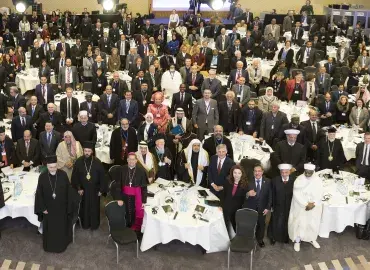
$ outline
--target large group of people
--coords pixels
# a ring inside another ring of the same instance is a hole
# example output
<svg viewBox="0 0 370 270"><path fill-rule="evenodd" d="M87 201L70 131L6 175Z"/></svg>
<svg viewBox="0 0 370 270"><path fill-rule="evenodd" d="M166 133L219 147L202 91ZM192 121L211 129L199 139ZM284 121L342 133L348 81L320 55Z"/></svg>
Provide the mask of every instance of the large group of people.
<svg viewBox="0 0 370 270"><path fill-rule="evenodd" d="M64 251L71 239L69 218L75 194L81 196L82 202L79 214L84 229L98 229L100 222L100 197L107 194L109 181L114 180L110 193L120 206L126 205L127 225L140 234L144 213L143 207L147 200L147 187L158 179L177 180L208 188L220 199L226 224L236 229L235 212L245 206L258 212L256 238L260 247L264 247L266 216L274 209L267 231L272 243L294 241L294 250L299 251L301 241L311 242L316 249L321 246L316 242L321 214L321 181L313 172L325 169L342 170L346 163L342 143L336 136L335 124L357 127L364 131L364 141L356 146L356 174L370 180L370 124L369 117L370 97L366 75L370 70L370 60L367 49L370 40L364 33L361 23L357 24L350 38L351 46L344 42L338 44L337 58L325 57L327 46L335 45L335 35L347 36L348 24L346 17L342 22L319 25L313 17L313 9L309 2L301 9L301 18L297 23L291 12L285 17L283 25L276 25L276 19L264 23L247 8L243 11L239 1L233 1L229 17L236 22L229 35L217 14L207 24L201 14L185 14L181 20L175 9L170 16L168 25L152 25L150 20L136 20L127 12L106 31L100 21L93 22L85 9L82 17L68 11L26 15L2 14L0 21L0 109L0 119L11 119L11 138L6 135L5 127L0 127L1 168L23 166L24 172L40 165L47 165L47 171L40 174L35 201L35 212L43 223L43 246L46 251L57 252ZM233 145L228 137L230 133L252 135L257 143L265 142L273 148L271 159L272 168L267 172L258 160L243 158L239 165L235 163ZM106 165L96 157L97 124L115 126L110 139L109 154L113 164L119 168L108 174ZM15 81L17 74L28 67L39 68L40 83L29 95L22 95L17 86L4 87ZM309 106L309 120L300 122L300 115L292 115L290 121L285 113L279 110L282 101L296 102L303 101ZM81 82L91 82L91 92L86 93L86 100L80 104L73 94ZM268 79L263 76L260 58L274 59L277 53L278 60ZM58 91L66 94L57 109L54 98L55 90L50 84L51 70L56 74ZM292 40L287 40L279 52L277 46L285 32L291 32ZM121 70L127 70L132 79L130 88L120 77ZM228 74L227 85L223 86L217 75L222 72ZM27 67L25 54L29 50L31 57ZM295 55L291 44L301 46ZM303 41L304 31L308 31L309 40ZM171 105L165 105L165 98L170 95ZM349 94L355 94L355 103L348 99ZM209 40L214 40L215 48L208 47ZM254 58L248 67L246 57ZM112 73L112 80L107 80L107 72ZM75 39L75 45L70 46L70 39ZM98 101L93 100L93 95L100 96ZM239 32L245 32L245 37L241 37ZM326 59L325 65L319 62Z"/></svg>

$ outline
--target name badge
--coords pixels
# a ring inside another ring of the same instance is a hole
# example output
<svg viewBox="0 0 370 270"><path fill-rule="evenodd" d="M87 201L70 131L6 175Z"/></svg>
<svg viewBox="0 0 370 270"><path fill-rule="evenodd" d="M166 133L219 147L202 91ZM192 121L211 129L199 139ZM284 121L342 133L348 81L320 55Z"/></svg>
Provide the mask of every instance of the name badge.
<svg viewBox="0 0 370 270"><path fill-rule="evenodd" d="M115 67L117 64L118 63L114 63Z"/></svg>
<svg viewBox="0 0 370 270"><path fill-rule="evenodd" d="M54 60L54 57L51 57L50 60Z"/></svg>
<svg viewBox="0 0 370 270"><path fill-rule="evenodd" d="M274 125L273 126L272 124L271 129L274 129Z"/></svg>
<svg viewBox="0 0 370 270"><path fill-rule="evenodd" d="M88 116L91 118L92 116L92 114L90 112Z"/></svg>
<svg viewBox="0 0 370 270"><path fill-rule="evenodd" d="M117 90L114 88L111 90L114 92Z"/></svg>
<svg viewBox="0 0 370 270"><path fill-rule="evenodd" d="M101 34L99 34L99 37L101 37Z"/></svg>
<svg viewBox="0 0 370 270"><path fill-rule="evenodd" d="M24 41L25 41L25 38L21 39Z"/></svg>
<svg viewBox="0 0 370 270"><path fill-rule="evenodd" d="M7 43L9 43L9 40L6 40Z"/></svg>
<svg viewBox="0 0 370 270"><path fill-rule="evenodd" d="M346 116L346 113L342 113L342 116Z"/></svg>
<svg viewBox="0 0 370 270"><path fill-rule="evenodd" d="M241 96L240 93L239 95L238 93L237 98L239 98L240 100Z"/></svg>
<svg viewBox="0 0 370 270"><path fill-rule="evenodd" d="M143 105L145 106L147 102L145 101L147 100L143 100Z"/></svg>
<svg viewBox="0 0 370 270"><path fill-rule="evenodd" d="M293 93L298 94L299 94L299 91L296 91Z"/></svg>
<svg viewBox="0 0 370 270"><path fill-rule="evenodd" d="M161 117L160 114L156 114L156 117L159 118Z"/></svg>
<svg viewBox="0 0 370 270"><path fill-rule="evenodd" d="M36 55L36 58L39 58L39 55Z"/></svg>
<svg viewBox="0 0 370 270"><path fill-rule="evenodd" d="M165 163L163 162L159 162L158 164L161 168L161 166L165 166Z"/></svg>
<svg viewBox="0 0 370 270"><path fill-rule="evenodd" d="M105 45L105 49L106 48L109 46Z"/></svg>
<svg viewBox="0 0 370 270"><path fill-rule="evenodd" d="M129 144L125 143L125 147L128 147L128 145Z"/></svg>
<svg viewBox="0 0 370 270"><path fill-rule="evenodd" d="M246 124L247 126L251 125L251 122L247 121Z"/></svg>
<svg viewBox="0 0 370 270"><path fill-rule="evenodd" d="M102 87L102 84L98 84L98 87Z"/></svg>
<svg viewBox="0 0 370 270"><path fill-rule="evenodd" d="M6 152L2 152L2 156L6 156Z"/></svg>

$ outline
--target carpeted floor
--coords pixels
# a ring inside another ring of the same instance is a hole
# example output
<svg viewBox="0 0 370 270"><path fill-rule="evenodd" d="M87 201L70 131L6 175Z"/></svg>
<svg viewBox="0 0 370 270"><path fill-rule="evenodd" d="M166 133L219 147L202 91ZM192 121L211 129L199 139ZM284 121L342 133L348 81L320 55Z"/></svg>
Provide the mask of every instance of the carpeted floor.
<svg viewBox="0 0 370 270"><path fill-rule="evenodd" d="M159 245L157 249L152 249L143 253L139 253L139 259L135 258L136 245L132 244L120 248L120 264L116 265L116 253L115 246L111 240L106 246L108 231L106 220L102 213L101 228L96 231L86 231L79 228L76 229L76 243L70 245L64 254L50 254L42 251L42 240L40 235L36 234L36 227L32 226L24 218L12 219L8 218L3 221L2 239L0 241L0 263L5 259L41 264L41 269L46 269L46 266L53 266L59 269L63 268L76 269L133 269L139 270L146 269L200 269L204 270L211 269L227 269L227 253L223 252L203 255L201 249L178 241L174 241L166 245ZM341 259L352 256L363 255L370 258L370 241L356 240L353 228L347 228L345 232L341 234L332 233L329 239L317 239L323 248L317 250L308 244L302 244L300 253L293 252L293 244L278 244L271 246L266 238L266 247L262 249L257 248L257 252L254 258L254 269L261 270L290 269L295 266L302 270L305 264L316 264L320 262L327 262L333 259ZM231 269L249 269L249 255L233 253L231 257Z"/></svg>

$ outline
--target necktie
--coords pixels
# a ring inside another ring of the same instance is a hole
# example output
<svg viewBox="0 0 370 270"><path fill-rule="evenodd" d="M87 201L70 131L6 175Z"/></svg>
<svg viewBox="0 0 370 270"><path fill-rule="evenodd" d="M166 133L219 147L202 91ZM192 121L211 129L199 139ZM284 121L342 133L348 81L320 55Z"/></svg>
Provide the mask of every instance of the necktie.
<svg viewBox="0 0 370 270"><path fill-rule="evenodd" d="M257 198L259 195L261 190L260 181L262 180L256 180L257 184L256 188Z"/></svg>
<svg viewBox="0 0 370 270"><path fill-rule="evenodd" d="M25 126L25 121L23 117L21 117L21 123L24 128Z"/></svg>
<svg viewBox="0 0 370 270"><path fill-rule="evenodd" d="M70 69L71 68L67 67L67 82L69 85L70 81Z"/></svg>
<svg viewBox="0 0 370 270"><path fill-rule="evenodd" d="M220 158L218 164L217 169L219 175L221 171L221 160Z"/></svg>
<svg viewBox="0 0 370 270"><path fill-rule="evenodd" d="M230 112L232 105L232 103L230 102L228 102L228 109Z"/></svg>
<svg viewBox="0 0 370 270"><path fill-rule="evenodd" d="M62 59L61 62L61 67L65 66L64 65L64 59Z"/></svg>
<svg viewBox="0 0 370 270"><path fill-rule="evenodd" d="M32 118L34 115L35 107L33 105L32 108Z"/></svg>
<svg viewBox="0 0 370 270"><path fill-rule="evenodd" d="M367 163L366 156L367 158L367 155L368 147L370 147L366 144L364 144L363 156L361 164L364 165L369 165L365 163Z"/></svg>
<svg viewBox="0 0 370 270"><path fill-rule="evenodd" d="M329 111L329 107L330 103L328 102L326 102L326 110Z"/></svg>
<svg viewBox="0 0 370 270"><path fill-rule="evenodd" d="M108 108L110 108L110 106L111 100L109 99L111 99L110 94L107 98L108 104Z"/></svg>
<svg viewBox="0 0 370 270"><path fill-rule="evenodd" d="M317 131L316 127L316 123L312 123L313 138L313 142L317 141L316 140Z"/></svg>
<svg viewBox="0 0 370 270"><path fill-rule="evenodd" d="M185 102L184 101L184 93L181 93L180 100L181 103Z"/></svg>
<svg viewBox="0 0 370 270"><path fill-rule="evenodd" d="M196 84L195 83L196 77L197 76L193 74L192 77L192 85Z"/></svg>
<svg viewBox="0 0 370 270"><path fill-rule="evenodd" d="M71 118L71 101L69 98L68 100L67 114L67 118Z"/></svg>
<svg viewBox="0 0 370 270"><path fill-rule="evenodd" d="M48 144L50 147L51 139L51 133L48 133L48 139L47 137Z"/></svg>
<svg viewBox="0 0 370 270"><path fill-rule="evenodd" d="M130 105L130 101L126 101L126 114L128 114L129 109Z"/></svg>

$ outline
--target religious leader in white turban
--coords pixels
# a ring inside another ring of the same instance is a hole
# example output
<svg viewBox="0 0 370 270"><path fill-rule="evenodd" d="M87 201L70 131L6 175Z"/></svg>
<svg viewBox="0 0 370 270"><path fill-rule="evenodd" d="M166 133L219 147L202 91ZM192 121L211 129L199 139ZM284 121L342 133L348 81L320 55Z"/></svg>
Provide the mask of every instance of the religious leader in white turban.
<svg viewBox="0 0 370 270"><path fill-rule="evenodd" d="M175 65L171 64L170 69L164 72L161 79L161 87L164 93L165 98L172 98L173 94L179 92L180 85L182 82L182 78L180 73L175 69ZM171 101L169 101L169 104L171 104Z"/></svg>
<svg viewBox="0 0 370 270"><path fill-rule="evenodd" d="M304 173L297 178L294 184L292 204L291 205L288 223L288 229L289 237L294 243L294 250L298 252L300 251L300 245L301 241L308 242L312 244L316 248L321 248L317 241L321 221L322 211L322 204L321 202L323 194L323 186L322 181L315 173L315 164L304 164Z"/></svg>
<svg viewBox="0 0 370 270"><path fill-rule="evenodd" d="M144 141L140 141L139 145L139 149L136 153L136 155L138 162L145 170L147 174L149 183L152 183L155 179L154 180L156 171L154 164L154 159L152 154L149 150L148 148L148 144Z"/></svg>
<svg viewBox="0 0 370 270"><path fill-rule="evenodd" d="M191 183L197 186L201 185L202 186L206 186L206 176L205 172L206 172L209 165L209 159L207 151L203 149L201 141L197 139L194 139L189 143L188 147L183 150L180 154L180 156L177 161L177 165L176 169L178 180L186 182Z"/></svg>

